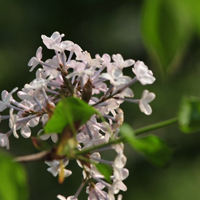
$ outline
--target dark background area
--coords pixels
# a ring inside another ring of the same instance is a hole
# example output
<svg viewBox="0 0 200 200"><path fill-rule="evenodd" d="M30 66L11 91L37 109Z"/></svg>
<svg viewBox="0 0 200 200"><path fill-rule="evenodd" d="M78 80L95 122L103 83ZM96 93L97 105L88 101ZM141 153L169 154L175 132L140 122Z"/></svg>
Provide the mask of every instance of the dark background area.
<svg viewBox="0 0 200 200"><path fill-rule="evenodd" d="M198 16L189 17L189 6L184 4L187 0L182 2L165 0L167 6L159 4L159 0L153 2L137 0L122 1L112 0L75 0L71 1L17 0L0 1L0 89L11 91L16 85L20 89L34 78L35 74L30 72L27 64L30 58L35 55L36 50L39 46L43 46L41 38L42 33L49 36L55 31L66 34L64 39L70 40L80 45L83 50L87 50L94 57L98 52L101 56L104 52L111 54L121 53L125 59L143 60L154 73L157 80L152 86L142 86L138 83L133 86L135 97L140 98L142 91L148 89L156 94L156 99L151 103L154 113L150 116L146 116L140 112L137 105L128 103L122 106L125 114L125 119L134 129L176 116L182 95L191 95L199 97L200 51L199 29L195 24ZM190 200L200 200L200 194L199 188L200 182L200 133L184 134L179 131L176 124L172 126L151 132L159 136L173 148L174 152L171 162L165 168L158 168L150 164L140 155L127 146L125 152L128 159L127 166L131 174L125 182L129 190L123 194L125 200ZM66 197L75 193L81 182L81 171L73 162L68 165L74 172L70 177L66 179L64 184L59 185L57 179L46 171L47 165L41 162L26 164L30 196L29 200L47 200L56 199L56 194L62 194ZM12 137L10 143L11 147L10 152L15 156L30 154L37 152L29 139L21 138L17 140ZM48 58L53 54L44 48L44 58ZM2 123L0 132L7 131L7 124ZM148 8L153 10L154 6L159 12L155 11L148 15ZM157 25L151 23L156 16ZM86 199L82 191L80 199ZM200 14L198 6L195 7ZM171 65L173 59L175 64ZM179 13L174 14L174 10Z"/></svg>

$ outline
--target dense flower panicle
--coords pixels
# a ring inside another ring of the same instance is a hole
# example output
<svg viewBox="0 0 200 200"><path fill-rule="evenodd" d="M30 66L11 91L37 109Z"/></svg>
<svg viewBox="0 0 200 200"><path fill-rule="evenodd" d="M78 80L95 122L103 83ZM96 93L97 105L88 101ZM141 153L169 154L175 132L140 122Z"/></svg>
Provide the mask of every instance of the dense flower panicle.
<svg viewBox="0 0 200 200"><path fill-rule="evenodd" d="M42 124L42 129L38 132L38 137L43 140L51 138L54 143L59 143L59 138L56 132L48 135L41 135L43 128L51 116L56 105L64 97L75 96L83 100L100 112L106 121L100 121L98 116L94 115L82 126L78 129L76 134L77 148L80 151L106 143L118 137L120 127L123 123L124 119L123 111L120 109L120 105L125 101L131 102L139 104L140 111L148 115L152 114L152 110L149 104L155 97L154 93L144 90L141 99L134 99L134 94L130 86L139 81L142 85L151 84L155 81L152 71L141 61L136 62L132 59L124 60L121 54L115 54L111 56L107 54L99 55L98 53L93 59L88 51L83 51L80 46L68 40L62 41L64 34L55 31L50 37L43 35L41 36L44 44L47 48L55 52L55 57L42 61L42 47L38 48L35 56L30 59L28 63L31 72L36 70L36 78L30 83L25 85L23 89L17 92L19 99L18 101L13 98L14 93L19 89L14 88L10 93L4 90L1 94L0 108L0 112L9 109L9 115L1 115L1 120L9 119L9 124L10 130L6 133L0 133L0 146L9 149L9 137L13 134L17 139L20 133L25 138L31 137L31 128ZM126 162L126 158L123 152L123 144L117 144L104 149L100 149L92 154L87 154L88 163L78 160L79 165L83 171L83 182L80 187L74 195L67 198L61 195L56 196L61 200L72 199L78 199L79 193L87 183L88 199L115 199L115 195L121 191L126 191L127 187L122 181L128 177L129 173L125 166ZM68 157L63 160L56 160L45 162L50 166L47 170L55 176L59 175L60 167L66 167L69 161ZM100 163L109 165L113 169L113 173L110 178L112 180L109 184L103 175L96 168L95 163ZM106 150L115 151L116 155L115 159L111 161L103 159L100 152ZM123 68L131 67L135 77L131 77L123 74ZM64 176L66 177L72 174L72 171L64 169ZM123 199L120 194L117 199Z"/></svg>

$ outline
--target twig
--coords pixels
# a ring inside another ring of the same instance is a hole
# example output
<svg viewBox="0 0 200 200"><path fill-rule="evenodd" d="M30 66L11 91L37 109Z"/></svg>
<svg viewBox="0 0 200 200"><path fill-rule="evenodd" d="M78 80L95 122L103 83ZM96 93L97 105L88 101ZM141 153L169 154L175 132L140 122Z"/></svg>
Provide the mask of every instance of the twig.
<svg viewBox="0 0 200 200"><path fill-rule="evenodd" d="M43 151L41 152L29 155L17 157L15 158L14 159L15 162L22 162L24 163L33 161L46 160L49 156L50 152L48 151Z"/></svg>

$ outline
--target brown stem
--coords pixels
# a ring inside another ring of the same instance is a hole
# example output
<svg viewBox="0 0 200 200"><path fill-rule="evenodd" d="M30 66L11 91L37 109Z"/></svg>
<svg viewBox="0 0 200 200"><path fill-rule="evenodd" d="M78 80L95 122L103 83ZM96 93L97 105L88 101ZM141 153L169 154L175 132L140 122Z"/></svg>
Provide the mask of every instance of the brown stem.
<svg viewBox="0 0 200 200"><path fill-rule="evenodd" d="M35 161L44 160L48 160L50 153L49 151L43 151L41 152L29 155L23 156L21 156L14 158L15 163L16 162L23 162L23 163Z"/></svg>

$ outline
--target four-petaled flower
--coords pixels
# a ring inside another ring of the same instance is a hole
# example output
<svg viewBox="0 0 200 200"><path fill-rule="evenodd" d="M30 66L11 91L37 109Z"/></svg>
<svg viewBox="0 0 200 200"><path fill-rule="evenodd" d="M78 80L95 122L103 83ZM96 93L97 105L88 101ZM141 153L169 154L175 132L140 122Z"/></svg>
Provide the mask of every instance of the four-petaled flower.
<svg viewBox="0 0 200 200"><path fill-rule="evenodd" d="M36 52L36 56L31 58L28 63L28 67L29 65L31 67L30 72L32 72L37 65L40 64L42 57L42 47L39 47Z"/></svg>
<svg viewBox="0 0 200 200"><path fill-rule="evenodd" d="M155 94L152 92L147 91L149 90L144 90L141 98L139 102L139 105L141 112L145 113L146 115L150 115L152 113L152 109L150 105L148 104L155 99Z"/></svg>
<svg viewBox="0 0 200 200"><path fill-rule="evenodd" d="M47 169L53 176L57 176L59 172L61 169L61 161L55 160L51 161L45 161L45 163L49 166L51 166ZM67 177L71 175L72 173L72 171L70 170L64 169L64 177ZM68 159L64 159L62 163L63 167L66 167L68 165L69 161Z"/></svg>
<svg viewBox="0 0 200 200"><path fill-rule="evenodd" d="M133 66L132 70L135 74L138 80L139 81L140 81L142 85L151 84L155 81L155 77L153 75L152 71L148 69L148 68L142 61L138 61L134 64L134 68Z"/></svg>

